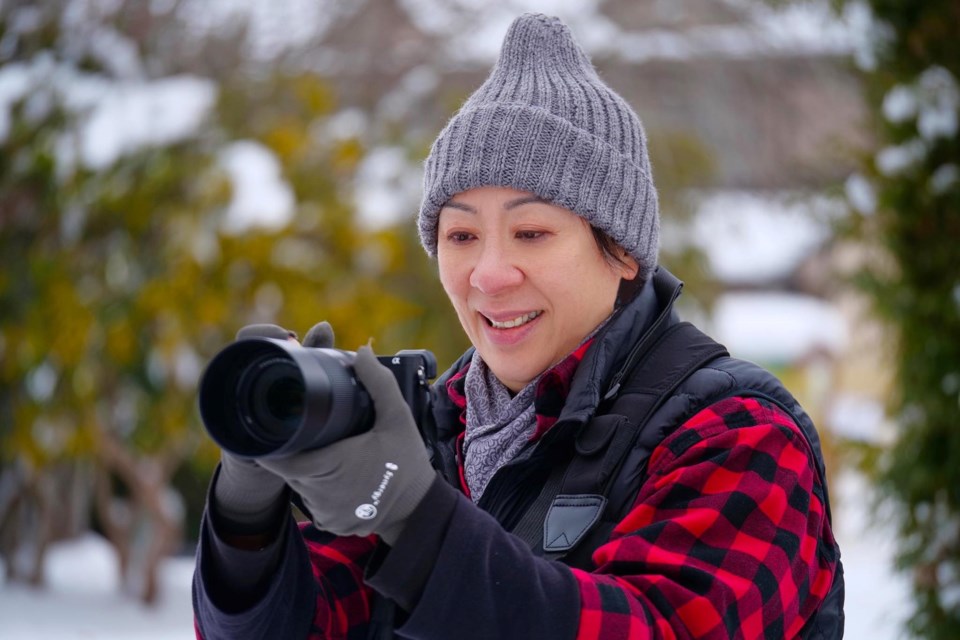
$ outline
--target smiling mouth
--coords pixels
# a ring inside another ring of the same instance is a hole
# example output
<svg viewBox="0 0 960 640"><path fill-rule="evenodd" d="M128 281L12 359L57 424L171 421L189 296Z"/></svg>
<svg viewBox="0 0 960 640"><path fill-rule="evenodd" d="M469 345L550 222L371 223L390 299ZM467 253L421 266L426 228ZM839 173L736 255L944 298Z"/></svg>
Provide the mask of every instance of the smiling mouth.
<svg viewBox="0 0 960 640"><path fill-rule="evenodd" d="M490 326L497 329L509 329L518 327L528 323L542 314L542 311L533 311L513 319L502 322L495 321L485 316L484 317Z"/></svg>

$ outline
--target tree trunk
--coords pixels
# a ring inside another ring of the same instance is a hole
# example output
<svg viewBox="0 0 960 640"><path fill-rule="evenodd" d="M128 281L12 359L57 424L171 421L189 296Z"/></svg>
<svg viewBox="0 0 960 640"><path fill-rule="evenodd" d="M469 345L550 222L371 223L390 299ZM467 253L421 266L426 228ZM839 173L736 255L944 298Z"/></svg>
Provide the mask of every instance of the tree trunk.
<svg viewBox="0 0 960 640"><path fill-rule="evenodd" d="M40 588L45 584L44 570L46 554L51 544L59 540L74 537L87 521L71 499L65 505L62 496L75 496L83 489L76 486L78 468L75 462L56 462L41 468L30 468L25 464L18 462L8 466L0 474L0 554L5 560L6 579L11 582L21 582Z"/></svg>
<svg viewBox="0 0 960 640"><path fill-rule="evenodd" d="M122 556L122 583L134 589L145 604L154 604L159 596L159 569L163 560L177 548L183 533L183 511L175 507L170 481L175 465L182 457L178 452L168 451L165 455L137 456L110 434L102 434L99 451L104 479L101 483L99 502L105 504L116 503L109 481L110 474L114 474L127 487L130 496L127 522L117 522L115 516L111 521L109 537ZM135 538L142 530L139 523L145 524L147 540L142 546ZM116 512L115 508L105 510Z"/></svg>

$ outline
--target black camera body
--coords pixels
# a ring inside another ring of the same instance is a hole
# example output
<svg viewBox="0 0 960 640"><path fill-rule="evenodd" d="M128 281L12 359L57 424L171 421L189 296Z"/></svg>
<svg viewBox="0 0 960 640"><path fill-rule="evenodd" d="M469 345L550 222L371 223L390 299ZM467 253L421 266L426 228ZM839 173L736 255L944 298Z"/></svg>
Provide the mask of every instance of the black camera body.
<svg viewBox="0 0 960 640"><path fill-rule="evenodd" d="M241 339L227 346L211 360L200 381L199 402L201 417L208 433L221 448L242 458L282 457L321 447L367 430L373 426L374 408L369 395L355 376L353 368L355 352L332 349L303 347L293 342L262 337ZM430 407L429 381L437 374L436 357L428 350L403 350L391 356L377 356L378 360L391 370L417 424L421 424Z"/></svg>

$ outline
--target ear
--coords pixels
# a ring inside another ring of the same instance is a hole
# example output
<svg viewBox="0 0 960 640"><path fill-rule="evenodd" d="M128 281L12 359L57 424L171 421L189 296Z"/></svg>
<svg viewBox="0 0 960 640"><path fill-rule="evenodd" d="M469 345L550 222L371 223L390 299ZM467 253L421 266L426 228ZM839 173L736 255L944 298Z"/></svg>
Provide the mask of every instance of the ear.
<svg viewBox="0 0 960 640"><path fill-rule="evenodd" d="M639 270L639 265L636 259L625 250L621 248L619 250L619 261L616 268L622 280L633 280L636 276Z"/></svg>

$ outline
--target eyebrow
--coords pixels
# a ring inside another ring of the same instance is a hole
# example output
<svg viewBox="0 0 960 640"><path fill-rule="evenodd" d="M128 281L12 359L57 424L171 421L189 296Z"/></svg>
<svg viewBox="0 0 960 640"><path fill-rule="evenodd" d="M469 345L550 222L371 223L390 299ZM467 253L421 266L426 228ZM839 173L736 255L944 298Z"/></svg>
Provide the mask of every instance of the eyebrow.
<svg viewBox="0 0 960 640"><path fill-rule="evenodd" d="M507 201L503 207L506 210L511 210L523 205L533 203L539 203L552 204L551 201L536 195L526 195ZM477 213L477 208L454 200L449 200L440 208L451 208L474 214Z"/></svg>

